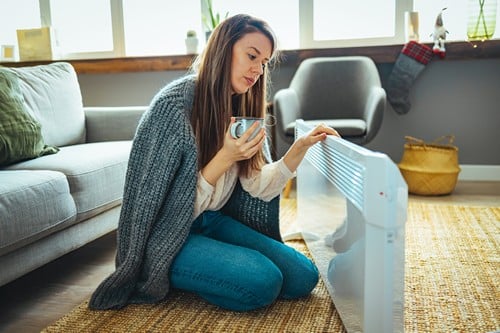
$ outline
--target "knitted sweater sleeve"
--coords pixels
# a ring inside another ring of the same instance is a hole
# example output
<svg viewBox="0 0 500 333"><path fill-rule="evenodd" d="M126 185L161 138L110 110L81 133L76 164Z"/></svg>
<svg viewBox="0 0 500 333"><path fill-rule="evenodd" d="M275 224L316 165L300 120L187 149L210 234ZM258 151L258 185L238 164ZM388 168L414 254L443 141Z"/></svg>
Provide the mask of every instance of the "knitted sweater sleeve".
<svg viewBox="0 0 500 333"><path fill-rule="evenodd" d="M187 237L192 219L196 181L196 144L185 112L186 94L190 94L183 85L178 84L173 87L168 87L156 97L151 107L141 120L135 137L128 164L123 200L118 229L118 245L116 261L116 270L100 284L92 296L89 305L90 309L107 309L120 308L129 303L155 302L164 298L169 290L168 270L171 263Z"/></svg>

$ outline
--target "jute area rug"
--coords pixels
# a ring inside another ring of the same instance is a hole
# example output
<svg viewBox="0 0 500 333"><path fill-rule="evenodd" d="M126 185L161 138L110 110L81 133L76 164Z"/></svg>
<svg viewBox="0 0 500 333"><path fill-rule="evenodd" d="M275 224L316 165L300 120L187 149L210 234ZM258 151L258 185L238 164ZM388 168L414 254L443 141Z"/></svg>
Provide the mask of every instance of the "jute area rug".
<svg viewBox="0 0 500 333"><path fill-rule="evenodd" d="M410 202L406 227L405 308L405 332L492 332L500 329L499 285L500 267L500 207L474 207L419 203ZM307 333L322 332L346 332L322 280L309 297L296 301L279 301L265 309L244 313L238 313L222 310L205 302L196 296L181 292L173 292L165 303L153 305L132 305L118 311L88 311L87 300L42 332L248 332L303 332ZM283 229L290 228L295 218L295 199L287 199L283 201L282 217ZM303 241L291 241L287 243L310 256Z"/></svg>

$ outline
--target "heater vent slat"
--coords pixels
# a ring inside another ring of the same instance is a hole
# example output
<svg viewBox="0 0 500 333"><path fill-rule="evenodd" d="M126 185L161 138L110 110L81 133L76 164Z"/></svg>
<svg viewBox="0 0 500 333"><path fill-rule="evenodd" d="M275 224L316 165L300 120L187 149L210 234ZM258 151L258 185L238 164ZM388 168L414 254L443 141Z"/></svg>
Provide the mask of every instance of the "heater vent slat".
<svg viewBox="0 0 500 333"><path fill-rule="evenodd" d="M326 177L326 179L336 186L358 209L362 210L364 206L364 199L365 169L363 165L357 162L341 151L349 150L350 143L342 139L336 139L330 138L319 144L312 146L308 151L305 157L317 170ZM296 128L297 136L301 136L305 134L300 126ZM326 155L322 150L330 152Z"/></svg>

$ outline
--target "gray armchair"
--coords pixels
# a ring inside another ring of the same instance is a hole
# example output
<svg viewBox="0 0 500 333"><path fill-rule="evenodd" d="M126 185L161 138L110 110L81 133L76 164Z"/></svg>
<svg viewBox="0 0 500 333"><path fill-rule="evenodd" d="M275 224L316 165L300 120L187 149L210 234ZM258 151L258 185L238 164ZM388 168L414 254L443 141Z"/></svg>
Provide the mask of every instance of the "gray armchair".
<svg viewBox="0 0 500 333"><path fill-rule="evenodd" d="M336 129L343 138L360 145L366 144L374 138L381 126L386 103L386 93L382 87L377 69L374 63L370 58L361 56L351 56L349 57L333 57L311 58L304 60L298 68L288 88L280 90L275 94L273 102L273 109L276 120L275 136L274 140L276 157L279 158L284 155L294 140L295 119L303 119L306 123L315 124L324 123Z"/></svg>

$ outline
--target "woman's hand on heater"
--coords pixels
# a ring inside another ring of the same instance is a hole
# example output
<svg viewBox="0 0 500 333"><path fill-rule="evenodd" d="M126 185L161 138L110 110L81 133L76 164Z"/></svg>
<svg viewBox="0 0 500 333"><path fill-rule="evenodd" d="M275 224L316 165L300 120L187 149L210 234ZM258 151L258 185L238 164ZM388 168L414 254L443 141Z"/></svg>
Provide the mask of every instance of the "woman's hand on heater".
<svg viewBox="0 0 500 333"><path fill-rule="evenodd" d="M324 140L329 135L340 137L339 133L334 129L324 124L320 124L311 131L302 137L298 138L296 142L301 142L305 150L306 150L316 143Z"/></svg>
<svg viewBox="0 0 500 333"><path fill-rule="evenodd" d="M308 133L301 137L296 140L292 145L283 158L285 163L291 172L294 172L304 157L308 149L315 144L326 139L327 136L330 135L341 137L336 130L324 124L320 124Z"/></svg>

